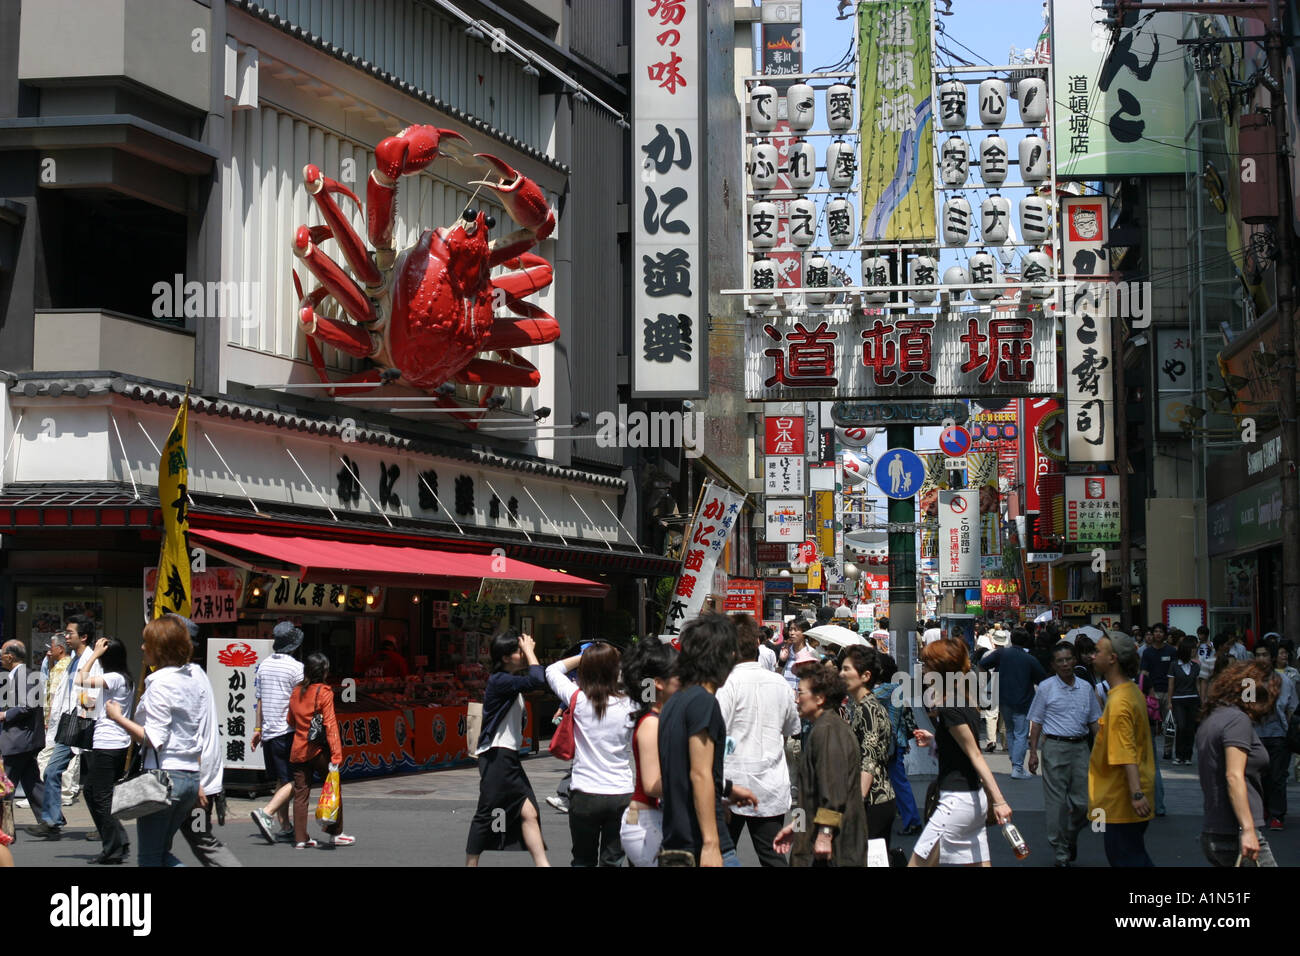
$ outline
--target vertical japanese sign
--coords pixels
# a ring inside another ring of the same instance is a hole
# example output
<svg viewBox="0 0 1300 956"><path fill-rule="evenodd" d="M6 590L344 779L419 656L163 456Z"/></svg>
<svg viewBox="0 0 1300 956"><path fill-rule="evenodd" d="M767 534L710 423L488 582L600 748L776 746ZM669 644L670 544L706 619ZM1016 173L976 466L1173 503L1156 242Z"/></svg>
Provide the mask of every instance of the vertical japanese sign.
<svg viewBox="0 0 1300 956"><path fill-rule="evenodd" d="M805 536L805 500L801 498L781 499L769 497L764 501L765 515L765 541L771 543L798 543L803 541Z"/></svg>
<svg viewBox="0 0 1300 956"><path fill-rule="evenodd" d="M154 620L170 612L191 618L191 568L188 544L188 491L187 430L188 386L160 457L158 491L163 519L163 534L158 565L159 569L153 605Z"/></svg>
<svg viewBox="0 0 1300 956"><path fill-rule="evenodd" d="M1099 283L1080 283L1067 291L1065 326L1066 349L1065 382L1068 459L1073 463L1114 461L1114 400L1111 322L1107 314L1105 287Z"/></svg>
<svg viewBox="0 0 1300 956"><path fill-rule="evenodd" d="M1059 433L1064 429L1063 412L1058 401L1054 399L1026 399L1025 406L1024 448L1025 452L1025 481L1024 512L1039 514L1044 494L1040 484L1044 475L1055 473L1059 470L1056 462L1045 450L1055 447L1064 448L1064 442Z"/></svg>
<svg viewBox="0 0 1300 956"><path fill-rule="evenodd" d="M1069 476L1065 479L1066 519L1065 540L1070 543L1112 543L1120 541L1121 527L1121 514L1117 476L1103 475Z"/></svg>
<svg viewBox="0 0 1300 956"><path fill-rule="evenodd" d="M814 502L815 534L820 554L828 560L837 555L836 546L834 514L835 495L834 491L815 491L813 495Z"/></svg>
<svg viewBox="0 0 1300 956"><path fill-rule="evenodd" d="M763 57L762 73L771 76L802 74L802 57L801 0L763 0L761 10ZM781 94L790 81L772 83Z"/></svg>
<svg viewBox="0 0 1300 956"><path fill-rule="evenodd" d="M262 769L264 765L263 750L252 750L251 743L256 721L256 698L254 679L257 663L272 653L273 641L267 638L243 641L208 641L205 668L212 690L217 712L217 726L226 768Z"/></svg>
<svg viewBox="0 0 1300 956"><path fill-rule="evenodd" d="M804 480L805 462L802 457L786 456L766 456L764 493L771 496L790 495L802 495L806 493Z"/></svg>
<svg viewBox="0 0 1300 956"><path fill-rule="evenodd" d="M703 82L702 30L704 0L639 0L633 7L633 132L634 338L631 387L633 397L698 397L706 394L706 347L701 319L707 295L706 263L701 253L701 240L705 232L701 171L706 153L700 111Z"/></svg>
<svg viewBox="0 0 1300 956"><path fill-rule="evenodd" d="M1184 174L1185 170L1184 57L1178 52L1177 39L1183 36L1182 13L1131 12L1126 16L1115 40L1102 20L1107 16L1099 4L1085 0L1056 0L1052 3L1053 59L1057 177L1068 179L1084 179L1110 175Z"/></svg>
<svg viewBox="0 0 1300 956"><path fill-rule="evenodd" d="M979 500L978 491L940 491L938 497L940 558L939 565L939 583L941 588L979 588L981 578L979 541L977 536Z"/></svg>
<svg viewBox="0 0 1300 956"><path fill-rule="evenodd" d="M805 420L803 416L768 416L765 420L765 455L788 455L802 458L805 451Z"/></svg>
<svg viewBox="0 0 1300 956"><path fill-rule="evenodd" d="M861 107L860 115L863 223L860 232L861 241L934 241L936 232L934 196L930 0L872 0L858 4Z"/></svg>
<svg viewBox="0 0 1300 956"><path fill-rule="evenodd" d="M1156 329L1156 374L1159 411L1157 418L1157 428L1160 434L1180 434L1185 413L1185 407L1192 404L1193 376L1193 354L1191 338L1186 329Z"/></svg>
<svg viewBox="0 0 1300 956"><path fill-rule="evenodd" d="M674 587L661 638L669 640L677 636L684 624L698 617L705 597L709 594L718 560L745 502L745 495L732 492L709 481L703 487L699 505L683 543L683 563Z"/></svg>
<svg viewBox="0 0 1300 956"><path fill-rule="evenodd" d="M1104 276L1110 272L1105 246L1109 241L1109 196L1083 196L1079 197L1065 197L1061 198L1062 274L1080 276Z"/></svg>

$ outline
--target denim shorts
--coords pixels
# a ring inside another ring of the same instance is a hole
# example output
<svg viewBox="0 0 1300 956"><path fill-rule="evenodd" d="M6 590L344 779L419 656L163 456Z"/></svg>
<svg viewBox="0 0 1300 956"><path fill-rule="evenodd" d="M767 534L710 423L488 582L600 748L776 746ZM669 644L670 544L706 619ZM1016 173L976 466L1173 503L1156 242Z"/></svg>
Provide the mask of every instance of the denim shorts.
<svg viewBox="0 0 1300 956"><path fill-rule="evenodd" d="M281 784L291 783L292 779L290 768L290 757L294 735L292 731L282 735L263 741L266 769L267 773Z"/></svg>

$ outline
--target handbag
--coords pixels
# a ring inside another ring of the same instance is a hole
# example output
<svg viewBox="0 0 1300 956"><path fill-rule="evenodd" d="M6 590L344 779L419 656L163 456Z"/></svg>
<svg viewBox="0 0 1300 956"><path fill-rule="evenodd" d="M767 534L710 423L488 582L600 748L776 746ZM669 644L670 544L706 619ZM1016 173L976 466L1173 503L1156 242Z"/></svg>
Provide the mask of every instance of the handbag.
<svg viewBox="0 0 1300 956"><path fill-rule="evenodd" d="M169 806L172 802L173 784L168 772L161 769L145 769L120 781L113 788L111 815L118 820L129 820L152 814Z"/></svg>
<svg viewBox="0 0 1300 956"><path fill-rule="evenodd" d="M575 752L574 711L579 691L574 691L564 715L550 740L549 753L556 758L563 760L572 760Z"/></svg>
<svg viewBox="0 0 1300 956"><path fill-rule="evenodd" d="M55 735L56 742L70 747L81 749L92 749L96 720L69 712L61 716Z"/></svg>
<svg viewBox="0 0 1300 956"><path fill-rule="evenodd" d="M320 710L319 701L320 690L318 686L316 697L316 710L312 717L307 734L307 741L310 746L324 747L327 743L327 735L323 715Z"/></svg>

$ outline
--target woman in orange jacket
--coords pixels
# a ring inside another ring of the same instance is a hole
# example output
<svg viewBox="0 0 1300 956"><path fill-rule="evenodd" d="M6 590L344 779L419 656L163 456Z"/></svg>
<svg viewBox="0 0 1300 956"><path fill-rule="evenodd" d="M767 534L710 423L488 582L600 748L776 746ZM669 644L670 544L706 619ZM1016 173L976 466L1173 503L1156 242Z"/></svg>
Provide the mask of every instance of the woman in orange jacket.
<svg viewBox="0 0 1300 956"><path fill-rule="evenodd" d="M291 694L288 717L294 736L290 757L295 843L297 849L316 847L318 842L307 837L308 812L311 783L314 775L318 773L324 778L328 771L337 771L342 763L342 751L332 689L326 682L329 671L329 660L323 653L312 653L305 660L303 679ZM341 792L340 807L335 823L322 825L328 837L327 846L348 846L355 843L355 838L342 832ZM313 720L318 713L322 739L310 739Z"/></svg>

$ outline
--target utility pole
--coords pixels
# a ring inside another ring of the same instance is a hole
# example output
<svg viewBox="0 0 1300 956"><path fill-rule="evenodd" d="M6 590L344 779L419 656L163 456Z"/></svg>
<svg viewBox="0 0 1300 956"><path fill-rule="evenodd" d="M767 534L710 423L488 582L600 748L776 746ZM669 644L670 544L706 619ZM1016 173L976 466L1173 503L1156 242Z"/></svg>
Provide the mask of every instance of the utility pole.
<svg viewBox="0 0 1300 956"><path fill-rule="evenodd" d="M1278 383L1281 436L1282 546L1283 616L1279 631L1291 635L1300 624L1300 474L1296 474L1298 456L1296 357L1293 275L1292 198L1289 179L1285 103L1283 91L1285 34L1280 0L1261 0L1254 2L1184 3L1152 3L1135 0L1112 0L1102 5L1114 14L1107 21L1114 30L1120 27L1127 12L1140 10L1267 18L1265 41L1271 78L1270 109L1275 137L1275 173L1279 199L1275 232L1276 246L1276 308L1278 315ZM1231 38L1214 38L1219 43L1258 41L1259 37ZM1184 46L1198 41L1180 41Z"/></svg>
<svg viewBox="0 0 1300 956"><path fill-rule="evenodd" d="M1133 624L1131 576L1131 539L1129 465L1127 442L1127 407L1126 374L1124 357L1127 334L1127 323L1122 319L1111 318L1113 331L1117 333L1114 337L1114 385L1118 406L1116 418L1115 452L1115 462L1118 479L1120 510L1120 528L1119 561L1121 576L1120 610L1122 629L1125 633L1129 633Z"/></svg>

